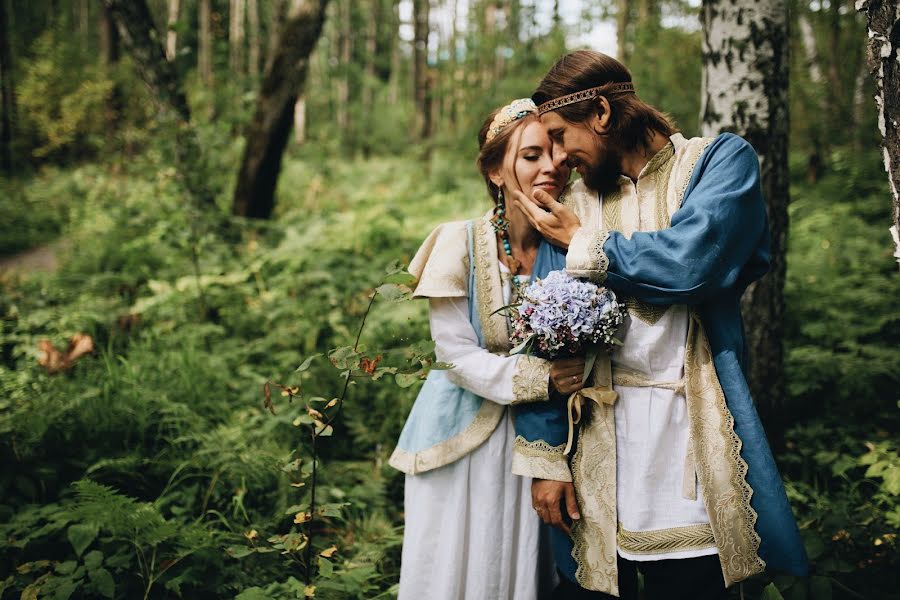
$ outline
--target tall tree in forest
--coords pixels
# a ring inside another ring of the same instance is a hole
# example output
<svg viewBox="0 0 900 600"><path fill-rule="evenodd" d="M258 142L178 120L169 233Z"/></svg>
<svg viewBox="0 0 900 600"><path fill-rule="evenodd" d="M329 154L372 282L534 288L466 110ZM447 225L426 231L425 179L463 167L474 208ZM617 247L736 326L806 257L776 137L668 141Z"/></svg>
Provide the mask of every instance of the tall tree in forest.
<svg viewBox="0 0 900 600"><path fill-rule="evenodd" d="M160 41L163 37L157 29L145 0L104 0L116 23L121 38L130 51L141 76L163 108L169 110L174 117L175 127L176 169L185 187L197 204L207 207L214 207L214 196L209 186L202 151L191 123L191 113L174 66L165 58L165 50Z"/></svg>
<svg viewBox="0 0 900 600"><path fill-rule="evenodd" d="M251 81L255 86L258 79L260 67L261 53L261 37L260 24L259 5L258 0L247 0L247 7L248 35L249 52L248 57L248 71Z"/></svg>
<svg viewBox="0 0 900 600"><path fill-rule="evenodd" d="M229 65L231 73L235 75L243 75L245 72L245 55L244 48L245 16L246 0L230 0L229 21Z"/></svg>
<svg viewBox="0 0 900 600"><path fill-rule="evenodd" d="M891 230L895 246L895 256L900 264L900 12L896 0L859 0L856 5L857 9L865 12L867 22L869 53L872 73L876 87L875 101L878 112L878 125L883 138L883 152L885 169L888 175L892 197L893 223Z"/></svg>
<svg viewBox="0 0 900 600"><path fill-rule="evenodd" d="M213 45L212 40L212 0L198 0L198 68L200 79L204 86L208 88L213 83L212 52Z"/></svg>
<svg viewBox="0 0 900 600"><path fill-rule="evenodd" d="M15 119L15 99L12 75L12 62L9 37L6 0L0 0L0 96L2 96L2 106L0 106L0 167L5 172L12 172L12 130Z"/></svg>
<svg viewBox="0 0 900 600"><path fill-rule="evenodd" d="M177 32L176 27L179 19L180 7L180 0L168 0L168 13L167 24L166 47L166 58L171 61L175 59L177 48Z"/></svg>
<svg viewBox="0 0 900 600"><path fill-rule="evenodd" d="M233 199L232 211L236 215L257 218L269 218L275 206L275 191L283 154L289 138L297 99L302 92L309 66L309 57L322 31L328 0L293 0L278 41L264 75L253 119L247 128L245 148Z"/></svg>
<svg viewBox="0 0 900 600"><path fill-rule="evenodd" d="M431 112L429 102L429 81L427 72L428 40L430 31L429 22L429 0L413 0L414 34L413 73L416 125L415 132L417 140L423 140L429 138L431 134Z"/></svg>
<svg viewBox="0 0 900 600"><path fill-rule="evenodd" d="M113 76L112 72L120 57L119 38L118 31L115 25L113 17L108 6L103 3L100 15L100 33L101 61L108 77L114 82L113 87L106 102L107 140L111 141L116 131L118 130L122 104L122 95L118 84Z"/></svg>
<svg viewBox="0 0 900 600"><path fill-rule="evenodd" d="M616 23L617 45L617 59L627 64L630 60L629 51L628 36L630 17L630 0L616 0Z"/></svg>
<svg viewBox="0 0 900 600"><path fill-rule="evenodd" d="M702 51L703 63L701 126L704 135L715 135L726 130L744 136L753 146L760 156L762 189L767 205L771 235L772 264L770 273L747 290L743 303L751 357L750 386L774 448L781 449L786 421L784 406L786 391L784 372L784 297L786 240L788 231L788 96L789 44L786 0L702 0L703 41Z"/></svg>

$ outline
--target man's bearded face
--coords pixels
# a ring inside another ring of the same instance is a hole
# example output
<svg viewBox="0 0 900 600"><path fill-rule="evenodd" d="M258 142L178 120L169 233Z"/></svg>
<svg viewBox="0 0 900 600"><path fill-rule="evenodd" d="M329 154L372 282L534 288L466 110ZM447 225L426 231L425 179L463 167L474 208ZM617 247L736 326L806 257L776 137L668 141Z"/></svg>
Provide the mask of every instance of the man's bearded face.
<svg viewBox="0 0 900 600"><path fill-rule="evenodd" d="M607 141L606 145L598 142L594 153L594 158L589 164L586 158L582 160L583 164L579 170L583 180L588 188L602 194L607 194L617 189L618 185L618 180L621 175L621 154Z"/></svg>

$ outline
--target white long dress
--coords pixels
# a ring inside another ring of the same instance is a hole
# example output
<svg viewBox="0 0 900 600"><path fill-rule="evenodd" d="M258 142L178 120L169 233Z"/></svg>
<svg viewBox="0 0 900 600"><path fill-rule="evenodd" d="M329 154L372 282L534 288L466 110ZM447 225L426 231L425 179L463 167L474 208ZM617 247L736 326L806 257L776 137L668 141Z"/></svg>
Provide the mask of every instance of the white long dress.
<svg viewBox="0 0 900 600"><path fill-rule="evenodd" d="M455 462L432 471L405 477L405 528L401 568L399 600L530 600L545 597L555 585L555 569L546 528L537 517L531 503L531 479L511 474L511 461L515 432L508 408L495 430L481 446ZM430 324L437 360L456 365L448 374L452 382L490 401L508 406L513 399L512 379L518 357L495 355L480 347L468 317L468 299L464 298L430 298ZM504 300L509 303L509 282L504 284ZM509 271L501 264L501 272Z"/></svg>

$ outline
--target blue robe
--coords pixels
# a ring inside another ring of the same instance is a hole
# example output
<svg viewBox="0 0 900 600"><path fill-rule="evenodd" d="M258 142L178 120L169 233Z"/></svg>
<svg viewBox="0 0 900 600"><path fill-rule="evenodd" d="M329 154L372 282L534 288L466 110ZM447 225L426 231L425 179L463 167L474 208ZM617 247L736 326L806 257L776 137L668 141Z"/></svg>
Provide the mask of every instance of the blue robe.
<svg viewBox="0 0 900 600"><path fill-rule="evenodd" d="M806 553L781 480L748 387L745 373L749 360L740 311L740 298L746 287L767 272L770 260L770 240L765 206L760 187L758 157L748 142L732 134L721 134L707 148L697 162L679 210L673 214L669 228L651 232L635 232L630 239L613 231L602 248L609 260L606 285L622 296L633 296L648 303L660 305L685 304L696 308L708 337L718 378L735 423L735 431L742 443L741 456L748 465L746 480L753 491L751 506L758 516L755 527L760 537L759 555L770 570L805 576L809 568ZM565 443L567 435L566 409L559 403L516 406L516 433L528 441L543 440L552 446ZM576 582L571 540L555 529L554 552L562 574ZM565 269L565 251L554 247L548 270Z"/></svg>

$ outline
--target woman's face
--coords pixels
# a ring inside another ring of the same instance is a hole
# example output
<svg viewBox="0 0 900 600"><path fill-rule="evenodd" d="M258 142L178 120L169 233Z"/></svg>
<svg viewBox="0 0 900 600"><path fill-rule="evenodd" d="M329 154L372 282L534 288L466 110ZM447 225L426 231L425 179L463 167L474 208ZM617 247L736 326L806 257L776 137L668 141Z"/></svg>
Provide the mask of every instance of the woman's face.
<svg viewBox="0 0 900 600"><path fill-rule="evenodd" d="M504 163L503 174L504 187L509 191L519 189L530 198L535 190L540 188L557 200L569 178L570 170L564 163L554 163L552 156L552 143L545 128L540 121L532 120L511 138Z"/></svg>

